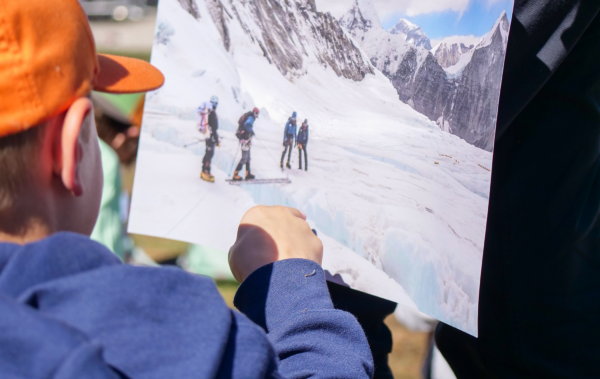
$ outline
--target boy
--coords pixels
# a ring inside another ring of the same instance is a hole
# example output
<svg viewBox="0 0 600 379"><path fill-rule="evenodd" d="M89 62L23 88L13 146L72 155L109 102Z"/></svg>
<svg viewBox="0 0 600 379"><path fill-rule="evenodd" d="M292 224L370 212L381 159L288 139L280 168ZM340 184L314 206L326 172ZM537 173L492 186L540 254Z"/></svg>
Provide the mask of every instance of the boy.
<svg viewBox="0 0 600 379"><path fill-rule="evenodd" d="M298 210L281 207L258 207L249 211L242 220L236 242L230 251L230 264L235 277L243 282L234 302L246 316L228 309L209 279L191 275L176 269L125 266L104 247L88 239L96 220L101 196L102 180L98 144L89 94L92 89L116 93L148 91L160 87L165 79L157 70L144 62L120 57L96 55L89 24L77 0L7 0L0 9L0 160L0 351L0 370L3 378L189 378L370 377L374 366L364 334L353 316L333 309L321 267L322 245Z"/></svg>

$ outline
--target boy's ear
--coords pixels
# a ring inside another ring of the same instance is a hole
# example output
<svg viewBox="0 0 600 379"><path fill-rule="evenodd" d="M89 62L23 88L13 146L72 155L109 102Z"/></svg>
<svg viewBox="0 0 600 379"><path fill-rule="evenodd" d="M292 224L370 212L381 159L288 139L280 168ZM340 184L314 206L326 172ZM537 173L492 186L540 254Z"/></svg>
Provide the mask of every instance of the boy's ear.
<svg viewBox="0 0 600 379"><path fill-rule="evenodd" d="M92 102L87 98L78 98L70 107L67 111L64 118L60 140L60 148L61 154L59 154L60 163L59 172L54 173L60 176L66 189L70 191L76 196L80 196L84 193L83 182L79 171L80 167L79 163L82 157L83 151L79 137L82 132L87 133L88 131L82 129L88 117L93 117L92 111Z"/></svg>

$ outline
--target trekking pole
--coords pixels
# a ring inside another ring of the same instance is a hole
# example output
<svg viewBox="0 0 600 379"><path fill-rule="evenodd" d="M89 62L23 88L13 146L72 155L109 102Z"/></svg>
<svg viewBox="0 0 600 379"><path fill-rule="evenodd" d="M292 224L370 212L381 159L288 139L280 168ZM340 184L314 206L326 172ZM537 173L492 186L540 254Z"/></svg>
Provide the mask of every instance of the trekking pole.
<svg viewBox="0 0 600 379"><path fill-rule="evenodd" d="M202 140L198 140L198 141L184 145L183 147L185 148L196 144L202 142Z"/></svg>
<svg viewBox="0 0 600 379"><path fill-rule="evenodd" d="M267 151L267 152L271 158L276 164L277 162L277 161L272 155L269 150L265 148L265 147L260 140L257 139L262 148ZM255 139L257 138L255 137L254 137Z"/></svg>
<svg viewBox="0 0 600 379"><path fill-rule="evenodd" d="M229 176L232 177L233 171L234 166L236 162L237 156L238 151L241 144L241 142L238 143L238 148L236 148L236 152L234 156L234 157L230 171L230 172Z"/></svg>
<svg viewBox="0 0 600 379"><path fill-rule="evenodd" d="M257 139L262 148L267 151L267 152L271 158L275 163L278 163L276 159L272 156L271 152L263 145L261 141ZM286 172L285 174L287 179L289 179L289 174ZM282 170L283 172L283 169Z"/></svg>

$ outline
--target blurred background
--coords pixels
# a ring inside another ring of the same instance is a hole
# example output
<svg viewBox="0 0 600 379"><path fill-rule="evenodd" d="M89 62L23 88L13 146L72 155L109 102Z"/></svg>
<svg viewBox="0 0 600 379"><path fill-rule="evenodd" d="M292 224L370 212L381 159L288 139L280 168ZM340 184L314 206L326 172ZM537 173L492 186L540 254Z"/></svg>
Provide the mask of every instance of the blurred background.
<svg viewBox="0 0 600 379"><path fill-rule="evenodd" d="M129 207L133 184L144 102L144 94L116 95L93 93L92 98L94 104L105 178L100 216L92 237L108 247L125 262L132 264L155 265L174 265L193 273L212 277L228 305L233 308L233 298L238 286L229 269L226 254L204 246L140 235L130 235L126 233ZM79 0L90 20L98 52L132 57L150 61L156 22L158 0ZM453 378L454 376L437 351L430 350L435 321L406 309L398 309L395 314L388 317L386 323L392 332L394 344L389 363L396 379L409 378ZM432 372L423 374L422 368L428 354L433 354Z"/></svg>

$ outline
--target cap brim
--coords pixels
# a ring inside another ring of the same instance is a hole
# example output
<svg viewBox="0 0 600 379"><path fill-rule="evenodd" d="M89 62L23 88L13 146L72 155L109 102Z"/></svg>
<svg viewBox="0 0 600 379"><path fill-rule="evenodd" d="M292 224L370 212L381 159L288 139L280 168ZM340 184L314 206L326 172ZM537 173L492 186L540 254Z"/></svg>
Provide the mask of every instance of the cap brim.
<svg viewBox="0 0 600 379"><path fill-rule="evenodd" d="M100 92L120 94L146 92L160 88L164 83L165 78L159 70L147 62L137 59L104 54L97 54L99 65L99 73L96 78L94 90Z"/></svg>

